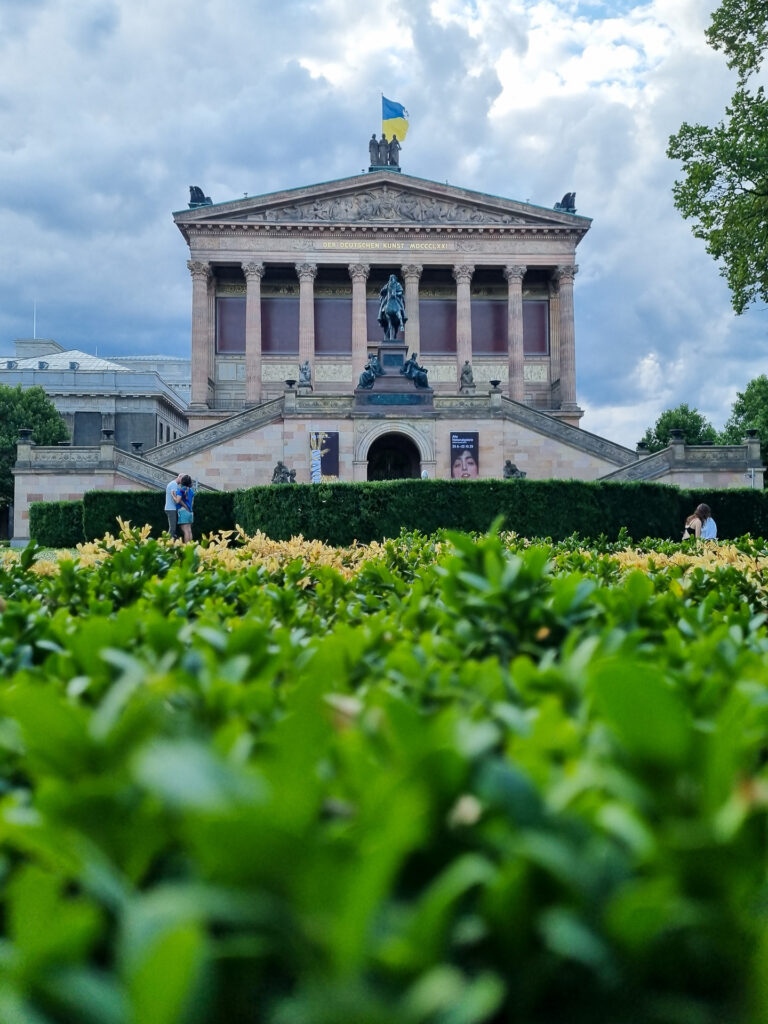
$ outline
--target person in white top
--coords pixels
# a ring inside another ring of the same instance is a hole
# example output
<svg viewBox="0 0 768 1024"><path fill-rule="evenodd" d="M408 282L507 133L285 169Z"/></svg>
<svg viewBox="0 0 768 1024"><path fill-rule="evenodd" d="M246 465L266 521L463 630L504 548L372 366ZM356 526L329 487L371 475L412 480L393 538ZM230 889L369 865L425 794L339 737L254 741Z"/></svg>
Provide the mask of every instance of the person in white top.
<svg viewBox="0 0 768 1024"><path fill-rule="evenodd" d="M169 527L169 533L172 539L178 539L178 506L174 500L174 495L178 490L183 474L176 475L178 476L167 484L165 492L165 510L167 515Z"/></svg>
<svg viewBox="0 0 768 1024"><path fill-rule="evenodd" d="M709 506L703 503L698 505L694 512L686 520L683 535L683 539L687 539L694 535L697 539L714 540L717 538L717 528Z"/></svg>

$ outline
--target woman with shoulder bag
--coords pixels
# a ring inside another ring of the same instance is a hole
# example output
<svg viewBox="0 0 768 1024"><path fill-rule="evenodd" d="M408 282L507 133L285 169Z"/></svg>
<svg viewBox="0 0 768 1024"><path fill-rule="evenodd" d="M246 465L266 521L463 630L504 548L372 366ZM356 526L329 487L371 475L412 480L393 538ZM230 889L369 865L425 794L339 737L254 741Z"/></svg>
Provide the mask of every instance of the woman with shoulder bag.
<svg viewBox="0 0 768 1024"><path fill-rule="evenodd" d="M182 539L186 542L192 542L192 524L194 520L193 505L195 493L192 487L192 481L190 475L185 475L181 478L179 490L176 492L178 513L178 523L182 533Z"/></svg>

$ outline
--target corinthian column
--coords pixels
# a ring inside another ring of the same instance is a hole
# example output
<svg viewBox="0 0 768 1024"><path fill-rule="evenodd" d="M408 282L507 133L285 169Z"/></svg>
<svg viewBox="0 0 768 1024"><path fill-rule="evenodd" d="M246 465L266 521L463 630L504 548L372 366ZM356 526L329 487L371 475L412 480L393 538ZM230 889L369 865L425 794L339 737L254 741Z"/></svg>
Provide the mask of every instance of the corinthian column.
<svg viewBox="0 0 768 1024"><path fill-rule="evenodd" d="M405 329L405 340L411 353L420 351L419 289L420 277L423 269L421 265L404 265L402 269L405 285L405 306L408 319Z"/></svg>
<svg viewBox="0 0 768 1024"><path fill-rule="evenodd" d="M556 268L555 277L559 285L560 326L560 383L561 409L576 408L575 365L575 339L573 289L574 277L578 270L577 265L563 265Z"/></svg>
<svg viewBox="0 0 768 1024"><path fill-rule="evenodd" d="M187 265L192 277L192 322L191 345L191 384L190 405L200 408L208 406L209 366L211 355L209 351L211 330L209 298L209 286L211 278L211 269L209 263L189 260Z"/></svg>
<svg viewBox="0 0 768 1024"><path fill-rule="evenodd" d="M307 360L313 365L314 361L315 333L314 306L314 282L318 269L316 264L303 263L295 265L300 284L299 309L299 364Z"/></svg>
<svg viewBox="0 0 768 1024"><path fill-rule="evenodd" d="M456 384L458 389L460 381L461 369L464 362L472 360L472 340L471 319L470 286L472 276L475 268L471 265L458 265L453 267L453 275L457 283L457 341Z"/></svg>
<svg viewBox="0 0 768 1024"><path fill-rule="evenodd" d="M352 385L355 386L367 360L367 325L366 284L370 270L370 266L365 264L350 264L348 269L352 282Z"/></svg>
<svg viewBox="0 0 768 1024"><path fill-rule="evenodd" d="M508 345L508 397L518 402L524 402L524 359L522 281L527 268L523 265L505 266L504 275L508 283L508 316L507 323Z"/></svg>
<svg viewBox="0 0 768 1024"><path fill-rule="evenodd" d="M242 265L246 281L245 355L246 405L257 405L261 398L262 337L261 314L261 282L264 272L264 263L251 262Z"/></svg>

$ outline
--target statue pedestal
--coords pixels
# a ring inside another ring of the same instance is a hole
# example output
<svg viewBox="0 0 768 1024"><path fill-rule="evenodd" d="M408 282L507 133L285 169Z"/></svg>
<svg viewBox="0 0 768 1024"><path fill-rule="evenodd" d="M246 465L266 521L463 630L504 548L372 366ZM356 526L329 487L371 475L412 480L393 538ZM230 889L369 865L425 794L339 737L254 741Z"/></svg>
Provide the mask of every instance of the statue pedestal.
<svg viewBox="0 0 768 1024"><path fill-rule="evenodd" d="M356 408L360 410L369 409L381 410L382 406L398 410L408 407L431 410L433 406L433 391L431 387L417 387L412 379L400 373L406 361L407 345L403 342L381 342L378 349L378 360L383 371L382 375L376 377L372 388L355 388Z"/></svg>
<svg viewBox="0 0 768 1024"><path fill-rule="evenodd" d="M407 345L402 342L383 342L378 349L378 358L385 375L392 373L400 375L400 370L404 366L407 352ZM404 377L400 378L410 384L411 382Z"/></svg>
<svg viewBox="0 0 768 1024"><path fill-rule="evenodd" d="M460 387L460 395L474 396L476 392L476 385L472 384L473 385L465 385Z"/></svg>
<svg viewBox="0 0 768 1024"><path fill-rule="evenodd" d="M313 390L312 384L299 384L297 389L300 396L307 396L311 394Z"/></svg>

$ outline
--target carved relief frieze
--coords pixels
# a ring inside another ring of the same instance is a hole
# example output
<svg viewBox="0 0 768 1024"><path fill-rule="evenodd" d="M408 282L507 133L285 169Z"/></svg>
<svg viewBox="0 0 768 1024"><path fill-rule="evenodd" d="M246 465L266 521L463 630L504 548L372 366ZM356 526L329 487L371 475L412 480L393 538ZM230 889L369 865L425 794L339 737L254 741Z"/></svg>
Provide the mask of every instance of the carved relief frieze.
<svg viewBox="0 0 768 1024"><path fill-rule="evenodd" d="M532 383L546 383L548 380L548 370L547 365L541 363L535 364L526 363L524 366L524 381Z"/></svg>
<svg viewBox="0 0 768 1024"><path fill-rule="evenodd" d="M508 382L508 362L485 361L477 360L473 362L474 379L478 383L488 383L492 380L498 380L503 383Z"/></svg>
<svg viewBox="0 0 768 1024"><path fill-rule="evenodd" d="M383 186L352 195L319 197L309 202L296 202L283 206L248 214L248 221L262 223L376 223L399 222L426 224L508 225L525 223L525 218L519 215L485 208L477 204L441 200L431 196L418 196L406 191Z"/></svg>
<svg viewBox="0 0 768 1024"><path fill-rule="evenodd" d="M262 364L262 383L268 383L282 382L288 379L298 379L298 355L294 361L267 362L266 359Z"/></svg>
<svg viewBox="0 0 768 1024"><path fill-rule="evenodd" d="M65 448L55 448L42 446L32 448L30 462L36 469L49 468L63 468L75 470L95 467L101 460L101 447Z"/></svg>
<svg viewBox="0 0 768 1024"><path fill-rule="evenodd" d="M428 356L420 358L428 372L428 378L431 383L455 383L457 379L457 369L455 361L451 363L444 363L430 364Z"/></svg>
<svg viewBox="0 0 768 1024"><path fill-rule="evenodd" d="M355 403L353 398L341 396L323 396L310 394L297 396L296 411L301 414L326 414L335 413L346 414L352 411Z"/></svg>
<svg viewBox="0 0 768 1024"><path fill-rule="evenodd" d="M321 361L317 361L314 368L314 374L316 382L338 382L348 384L351 378L352 372L352 362L349 358L348 360Z"/></svg>

